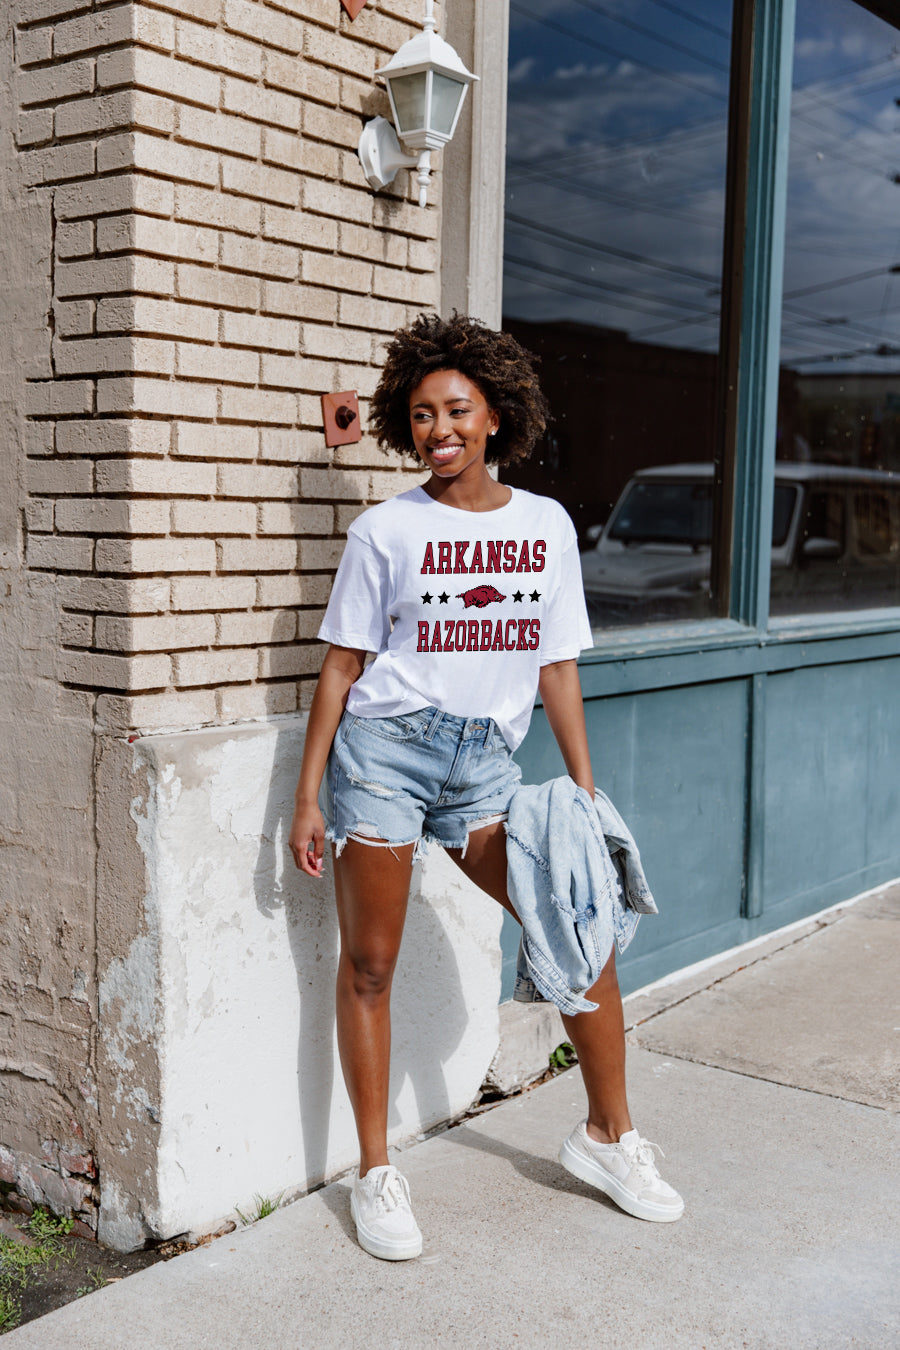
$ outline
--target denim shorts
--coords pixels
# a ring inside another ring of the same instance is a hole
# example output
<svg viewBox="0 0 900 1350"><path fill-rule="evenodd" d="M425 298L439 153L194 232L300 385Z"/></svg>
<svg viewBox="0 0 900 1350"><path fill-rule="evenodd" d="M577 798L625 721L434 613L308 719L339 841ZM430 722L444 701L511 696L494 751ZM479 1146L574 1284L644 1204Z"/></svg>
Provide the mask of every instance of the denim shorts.
<svg viewBox="0 0 900 1350"><path fill-rule="evenodd" d="M397 846L416 842L418 856L423 841L465 851L470 830L504 819L522 774L494 722L489 718L462 718L428 707L390 718L366 718L344 713L334 740L320 797L328 835L339 855L349 836L364 843L377 841Z"/></svg>

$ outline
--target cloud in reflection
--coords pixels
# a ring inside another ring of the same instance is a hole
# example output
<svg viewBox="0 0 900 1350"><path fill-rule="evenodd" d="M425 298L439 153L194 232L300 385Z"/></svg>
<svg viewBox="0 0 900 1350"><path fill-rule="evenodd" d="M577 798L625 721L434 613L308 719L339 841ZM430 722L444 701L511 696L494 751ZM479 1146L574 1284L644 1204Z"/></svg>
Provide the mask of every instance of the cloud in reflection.
<svg viewBox="0 0 900 1350"><path fill-rule="evenodd" d="M663 0L537 2L513 0L508 144L505 312L520 319L573 321L622 330L634 338L707 352L717 349L725 190L730 4L711 0L689 7ZM900 185L896 181L900 124L900 33L849 0L799 0L785 268L785 359L813 370L842 361L850 369L886 369L878 350L899 342L900 286L889 268L900 263ZM652 26L657 41L649 42L635 30Z"/></svg>

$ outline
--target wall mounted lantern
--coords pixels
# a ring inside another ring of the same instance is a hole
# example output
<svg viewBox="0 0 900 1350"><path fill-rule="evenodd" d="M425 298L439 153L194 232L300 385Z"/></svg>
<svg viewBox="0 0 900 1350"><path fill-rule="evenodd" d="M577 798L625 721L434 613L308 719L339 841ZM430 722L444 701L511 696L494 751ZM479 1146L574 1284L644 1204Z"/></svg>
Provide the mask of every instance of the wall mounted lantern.
<svg viewBox="0 0 900 1350"><path fill-rule="evenodd" d="M427 0L422 33L403 44L387 65L375 73L387 86L394 126L384 118L377 117L367 123L360 138L358 153L368 183L376 191L390 184L401 167L417 168L418 201L420 208L426 206L431 150L442 148L452 139L469 84L479 78L466 68L456 51L434 31L433 0Z"/></svg>

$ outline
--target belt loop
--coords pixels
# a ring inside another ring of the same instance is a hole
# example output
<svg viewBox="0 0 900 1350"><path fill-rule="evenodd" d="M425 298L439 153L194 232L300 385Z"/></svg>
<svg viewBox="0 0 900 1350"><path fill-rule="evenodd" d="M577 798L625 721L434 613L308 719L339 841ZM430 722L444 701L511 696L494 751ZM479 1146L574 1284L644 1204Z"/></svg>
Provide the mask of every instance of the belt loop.
<svg viewBox="0 0 900 1350"><path fill-rule="evenodd" d="M487 725L483 741L483 747L486 749L490 749L493 742L493 738L494 724L492 720L488 719Z"/></svg>
<svg viewBox="0 0 900 1350"><path fill-rule="evenodd" d="M443 718L443 712L435 708L434 714L424 735L424 739L430 742L438 729Z"/></svg>

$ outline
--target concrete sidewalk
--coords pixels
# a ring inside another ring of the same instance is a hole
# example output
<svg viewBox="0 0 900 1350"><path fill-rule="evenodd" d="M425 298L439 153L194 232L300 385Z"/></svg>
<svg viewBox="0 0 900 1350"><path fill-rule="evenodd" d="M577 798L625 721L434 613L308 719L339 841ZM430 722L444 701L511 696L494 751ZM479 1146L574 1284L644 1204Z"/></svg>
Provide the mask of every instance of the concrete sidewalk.
<svg viewBox="0 0 900 1350"><path fill-rule="evenodd" d="M560 1141L585 1109L577 1069L402 1153L425 1243L422 1259L397 1264L375 1261L357 1248L349 1216L347 1182L337 1182L245 1230L111 1286L7 1335L3 1350L226 1350L252 1343L288 1350L334 1347L417 1350L433 1347L629 1347L633 1350L848 1350L893 1350L900 1342L900 888L895 885L628 999L630 1100L640 1131L665 1146L663 1173L686 1197L683 1220L662 1226L632 1219L563 1171L555 1158Z"/></svg>

